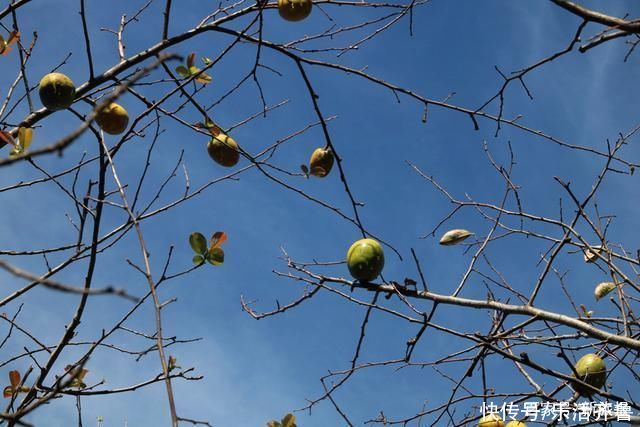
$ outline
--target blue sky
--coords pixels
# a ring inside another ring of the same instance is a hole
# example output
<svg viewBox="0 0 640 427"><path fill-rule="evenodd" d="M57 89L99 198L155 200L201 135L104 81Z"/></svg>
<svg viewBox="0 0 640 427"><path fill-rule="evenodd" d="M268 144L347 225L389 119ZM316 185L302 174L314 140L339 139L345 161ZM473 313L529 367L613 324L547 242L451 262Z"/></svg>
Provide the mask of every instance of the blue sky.
<svg viewBox="0 0 640 427"><path fill-rule="evenodd" d="M240 310L240 295L257 300L255 308L267 310L300 294L302 285L275 277L271 270L287 270L280 258L282 246L296 260L340 261L359 233L352 224L266 179L254 169L233 180L214 185L197 198L142 224L156 273L160 273L169 245L175 245L173 272L189 266L192 255L186 240L192 231L229 233L224 266L202 269L166 285L160 292L162 299L179 298L164 311L165 335L203 340L168 349L182 367L194 367L202 382L174 382L178 411L183 416L211 421L216 426L256 426L300 407L323 392L319 377L350 364L364 309L325 292L286 314L257 322ZM506 143L511 141L518 162L514 175L528 211L555 217L562 190L551 177L560 176L580 195L587 194L603 160L566 150L507 126L494 138L495 124L484 120L475 132L467 116L431 107L427 124L422 123L422 106L405 97L398 103L392 93L355 77L320 68L308 69L325 116L337 115L328 125L356 199L366 204L360 212L366 228L393 244L403 255L402 261L387 250L386 279L418 277L409 250L415 248L433 290L446 294L454 290L471 257L461 247L441 248L433 238L421 239L452 206L406 164L407 159L462 198L466 193L479 200L498 203L504 186L486 159L482 146L484 140L498 160L507 161ZM453 104L475 109L496 92L502 82L493 65L509 73L567 46L580 21L548 2L466 1L433 0L416 11L412 38L405 20L354 53L319 56L356 68L366 67L369 73L439 101L454 91ZM524 114L523 123L572 143L605 149L605 141L637 126L638 56L623 64L625 45L618 40L584 54L572 53L526 76L535 100L531 101L516 83L507 90L505 117ZM388 417L410 416L426 404L436 407L449 397L450 383L431 369L379 369L357 373L335 397L358 426L383 410ZM26 249L67 243L76 237L64 214L75 210L60 190L50 183L1 193L3 249ZM38 30L38 44L28 71L32 84L72 53L62 70L79 85L88 79L77 1L34 1L19 11L23 35ZM283 74L260 73L268 105L290 99L286 106L235 131L232 137L252 154L315 121L308 94L292 62L265 50L263 60ZM153 159L144 201L172 169L182 149L192 188L227 173L205 155L206 138L166 120ZM98 416L105 416L105 426L169 425L164 386L159 384L133 394L83 399L86 426ZM597 197L600 208L617 215L609 237L632 249L637 238L637 177L613 174ZM39 289L28 296L19 320L53 345L76 305L76 298ZM131 15L144 1L87 2L91 39L98 73L117 61L114 36L100 28L117 28L121 14ZM536 260L545 245L516 238L497 243L488 253L515 287L527 294L540 270ZM89 384L105 378L109 387L121 387L149 378L160 370L156 353L136 361L105 349L90 360ZM142 263L133 234L104 254L97 267L96 286L112 284L138 295L146 293L146 281L126 264L126 258ZM416 328L374 312L363 350L363 362L399 358ZM214 81L198 96L205 105L218 98L251 67L256 48L243 44L211 71ZM92 298L78 338L91 339L122 316L130 304L111 297ZM577 302L593 306L592 285L602 280L602 272L581 263L581 255L564 254L560 260ZM317 9L305 23L287 24L271 9L265 16L265 38L280 42L325 28L329 23ZM226 127L261 109L255 86L248 84L213 111L213 118ZM336 172L324 179L287 178L288 182L350 214L351 207ZM163 2L156 2L125 35L128 55L158 42ZM274 165L295 171L324 140L318 126L287 144L273 158ZM452 309L440 310L435 322L472 333L490 328L488 312ZM122 181L134 183L140 173L150 138L136 138L116 159ZM34 147L51 143L79 124L70 112L59 112L43 121L35 133ZM429 361L470 345L431 330L416 350L419 360ZM171 34L196 25L214 2L174 1ZM75 421L75 401L61 398L30 418L36 425L67 426ZM95 143L88 135L81 138L62 156L37 160L47 170L60 171L76 163L83 152L95 153ZM169 52L215 57L228 38L212 32L198 37ZM501 390L528 391L511 366L493 356L491 384ZM308 413L296 413L302 427L344 425L327 401ZM541 307L572 314L556 281L550 278L538 302ZM19 163L0 174L0 187L41 176L31 166ZM448 228L468 227L482 237L490 228L471 210L454 216ZM4 94L17 73L14 55L2 58L1 89ZM130 321L131 328L152 332L154 314L148 305ZM611 1L606 4L608 14L636 16L640 10L633 2ZM17 333L0 353L2 361L30 343ZM180 174L158 202L158 206L180 195L185 182ZM340 24L361 19L354 10L327 7ZM79 286L84 276L81 264L55 278ZM142 349L151 344L120 333L112 343ZM465 289L465 297L485 298L486 290L476 277ZM103 231L124 220L122 212L109 208ZM43 273L42 259L8 260ZM143 108L130 94L119 100L134 115ZM11 369L25 370L31 361L22 359L0 370L0 379ZM637 161L639 152L633 139L622 154ZM201 120L196 110L187 110L180 116L191 123ZM559 368L555 356L538 351L535 356ZM456 379L466 365L441 367ZM344 264L321 271L347 277ZM481 404L478 398L459 407L459 415ZM7 293L21 282L3 275ZM80 353L74 349L63 356L59 369ZM95 165L79 176L82 189ZM481 392L479 374L467 384ZM16 122L26 111L22 105L9 121ZM142 88L151 99L164 92ZM549 388L556 381L533 375ZM604 305L593 309L604 315L613 311ZM372 296L357 290L353 295L367 301ZM2 309L12 314L18 307L13 303ZM65 257L51 256L52 265ZM72 185L68 175L61 182Z"/></svg>

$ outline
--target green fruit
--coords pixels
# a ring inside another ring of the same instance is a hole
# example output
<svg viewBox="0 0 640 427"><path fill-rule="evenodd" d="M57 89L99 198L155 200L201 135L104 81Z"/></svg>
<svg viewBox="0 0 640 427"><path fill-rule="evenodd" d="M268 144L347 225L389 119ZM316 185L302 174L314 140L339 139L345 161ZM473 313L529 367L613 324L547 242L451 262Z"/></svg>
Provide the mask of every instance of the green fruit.
<svg viewBox="0 0 640 427"><path fill-rule="evenodd" d="M328 175L331 170L334 163L334 155L330 149L320 148L316 148L312 154L310 160L310 174L317 177L324 177Z"/></svg>
<svg viewBox="0 0 640 427"><path fill-rule="evenodd" d="M230 137L225 134L221 133L210 140L207 146L208 153L213 160L219 164L226 167L230 167L234 166L238 163L240 156L238 144Z"/></svg>
<svg viewBox="0 0 640 427"><path fill-rule="evenodd" d="M347 265L351 275L356 279L362 281L372 281L382 272L384 265L384 255L382 247L376 240L367 238L359 240L352 244L347 253Z"/></svg>
<svg viewBox="0 0 640 427"><path fill-rule="evenodd" d="M127 128L129 121L129 116L127 111L120 105L112 102L98 113L95 120L104 132L113 135L117 135L123 133Z"/></svg>
<svg viewBox="0 0 640 427"><path fill-rule="evenodd" d="M62 73L51 73L44 76L39 83L39 94L42 104L48 109L52 111L62 110L68 108L73 102L75 98L75 86L72 80Z"/></svg>
<svg viewBox="0 0 640 427"><path fill-rule="evenodd" d="M501 417L496 414L488 414L481 418L478 424L478 427L504 427L504 424L501 418Z"/></svg>
<svg viewBox="0 0 640 427"><path fill-rule="evenodd" d="M578 375L577 378L590 385L598 389L602 388L605 383L607 374L605 362L595 354L588 354L579 359L575 367L575 370ZM583 386L576 384L576 391L584 395L590 395L592 394L591 390L588 390Z"/></svg>
<svg viewBox="0 0 640 427"><path fill-rule="evenodd" d="M300 21L304 19L310 15L312 8L312 0L278 0L278 9L280 16L284 19L288 21Z"/></svg>

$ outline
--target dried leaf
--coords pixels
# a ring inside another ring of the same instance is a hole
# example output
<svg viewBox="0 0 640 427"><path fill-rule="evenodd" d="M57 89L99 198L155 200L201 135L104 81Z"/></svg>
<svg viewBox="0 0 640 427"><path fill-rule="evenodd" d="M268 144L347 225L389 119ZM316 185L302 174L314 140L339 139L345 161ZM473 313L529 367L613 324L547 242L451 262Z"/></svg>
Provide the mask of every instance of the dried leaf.
<svg viewBox="0 0 640 427"><path fill-rule="evenodd" d="M598 301L605 296L614 290L616 287L615 283L611 282L602 282L596 286L595 291L594 289L594 294L596 301Z"/></svg>
<svg viewBox="0 0 640 427"><path fill-rule="evenodd" d="M11 385L14 389L16 389L20 383L21 377L20 373L16 370L12 370L9 374L9 377Z"/></svg>
<svg viewBox="0 0 640 427"><path fill-rule="evenodd" d="M598 254L600 254L604 251L601 245L597 245L599 246L593 246L589 248L584 249L584 258L585 262L590 263L592 263L598 260Z"/></svg>
<svg viewBox="0 0 640 427"><path fill-rule="evenodd" d="M459 243L463 241L469 237L475 233L473 233L464 229L454 229L445 233L441 238L439 242L442 245L454 245Z"/></svg>
<svg viewBox="0 0 640 427"><path fill-rule="evenodd" d="M188 55L187 60L187 67L190 69L194 66L195 58L196 53L192 53Z"/></svg>
<svg viewBox="0 0 640 427"><path fill-rule="evenodd" d="M6 144L13 145L11 146L16 146L16 144L13 138L8 132L4 131L0 131L0 141L4 142Z"/></svg>

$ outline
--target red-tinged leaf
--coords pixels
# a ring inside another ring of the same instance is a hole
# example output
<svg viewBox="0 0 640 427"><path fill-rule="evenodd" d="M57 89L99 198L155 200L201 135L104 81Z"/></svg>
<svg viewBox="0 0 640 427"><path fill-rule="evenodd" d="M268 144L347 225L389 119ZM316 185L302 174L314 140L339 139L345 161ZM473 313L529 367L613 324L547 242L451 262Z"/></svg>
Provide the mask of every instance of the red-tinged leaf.
<svg viewBox="0 0 640 427"><path fill-rule="evenodd" d="M194 66L195 60L196 53L192 53L188 56L187 61L187 68L191 69Z"/></svg>
<svg viewBox="0 0 640 427"><path fill-rule="evenodd" d="M7 45L10 45L17 41L20 37L20 33L14 30L14 31L11 32L7 41Z"/></svg>
<svg viewBox="0 0 640 427"><path fill-rule="evenodd" d="M219 246L223 244L228 238L227 234L225 232L219 231L213 234L210 241L210 247L211 249Z"/></svg>
<svg viewBox="0 0 640 427"><path fill-rule="evenodd" d="M14 140L13 138L8 132L4 131L0 131L0 141L5 142L3 143L8 144L14 146L16 145Z"/></svg>
<svg viewBox="0 0 640 427"><path fill-rule="evenodd" d="M5 398L9 398L13 396L14 392L14 390L12 386L6 386L3 391L3 397Z"/></svg>
<svg viewBox="0 0 640 427"><path fill-rule="evenodd" d="M19 371L13 370L9 372L9 376L11 385L14 389L17 388L20 383L21 377Z"/></svg>
<svg viewBox="0 0 640 427"><path fill-rule="evenodd" d="M10 50L12 50L10 46L19 39L20 33L15 31L12 31L9 35L8 40L7 38L6 42L2 36L0 36L0 54L2 55L6 55L12 51Z"/></svg>

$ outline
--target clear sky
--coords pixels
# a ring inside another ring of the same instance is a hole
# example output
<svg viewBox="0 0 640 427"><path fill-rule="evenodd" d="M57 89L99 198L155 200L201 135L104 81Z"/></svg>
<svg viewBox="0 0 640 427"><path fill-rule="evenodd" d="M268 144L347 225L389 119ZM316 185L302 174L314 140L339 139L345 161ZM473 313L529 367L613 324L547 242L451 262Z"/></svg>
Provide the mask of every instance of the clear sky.
<svg viewBox="0 0 640 427"><path fill-rule="evenodd" d="M240 309L240 296L256 301L254 309L267 311L300 295L302 284L276 277L272 270L285 271L281 247L296 260L342 261L350 244L361 237L357 228L333 213L268 180L255 169L207 189L201 196L142 224L155 273L160 274L170 244L175 246L173 272L189 267L192 254L186 239L192 231L228 233L224 266L203 268L169 283L160 292L162 298L178 297L164 312L165 335L203 339L167 349L184 368L193 366L203 381L173 381L180 415L209 421L216 426L260 426L323 394L319 378L330 370L346 369L351 361L365 310L327 292L280 316L256 322ZM562 177L580 196L587 193L604 162L594 156L573 152L507 126L495 137L495 123L480 119L477 132L466 115L431 107L427 123L422 123L423 106L355 77L327 69L309 68L324 116L338 116L328 125L356 199L366 204L359 212L368 230L393 244L403 256L402 261L387 249L386 279L418 278L409 250L416 250L432 290L447 294L454 290L471 258L462 247L442 248L434 238L422 239L452 206L407 164L407 160L436 178L456 196L498 203L504 186L484 154L483 141L500 162L508 161L507 141L512 143L517 162L514 178L521 189L525 210L556 217L562 190L552 177ZM467 108L479 108L503 83L494 66L505 72L517 70L566 47L581 21L547 1L433 0L416 9L412 37L406 19L358 50L341 56L322 54L317 57L351 66L439 101L456 92L449 102ZM574 52L526 76L533 102L516 83L506 91L505 118L523 114L522 123L572 143L606 150L606 142L638 125L638 55L622 62L628 46L617 40L582 54ZM403 417L446 402L452 384L432 369L377 368L357 373L335 397L358 426L383 411L389 417ZM0 194L2 249L27 249L66 244L76 236L64 213L75 213L72 203L52 182ZM77 0L35 0L18 12L25 41L37 30L39 39L27 72L32 85L71 53L61 70L81 85L88 77ZM245 150L255 153L316 120L304 83L290 60L265 50L262 61L282 74L259 71L268 105L290 100L287 105L234 131L232 135ZM142 200L148 202L183 152L192 188L228 173L206 156L206 138L164 119ZM135 393L82 399L86 426L101 415L107 427L170 425L164 385L160 383ZM40 290L1 309L11 315L24 302L19 320L51 345L58 341L77 303L77 297ZM635 251L638 234L638 176L613 174L597 198L600 209L617 216L608 236ZM101 28L116 29L123 13L130 16L147 0L117 0L86 3L96 71L102 72L118 60L114 35ZM547 246L516 237L494 245L488 254L513 286L528 295L540 270L537 259ZM148 379L160 371L155 352L137 362L117 352L102 349L89 363L88 384L106 379L108 387L122 387ZM133 233L103 255L97 267L96 286L112 284L140 296L148 290L144 278L125 261L142 262ZM401 357L417 327L373 313L360 360L376 361ZM242 44L210 72L214 80L198 97L205 105L216 99L252 67L256 47ZM614 307L593 304L593 284L604 280L600 271L581 262L581 255L564 254L560 265L570 272L566 279L575 299L604 316ZM92 339L125 313L130 303L106 296L92 298L77 339ZM213 110L212 118L227 127L261 110L257 89L250 83ZM162 2L157 0L124 35L128 55L155 44L160 37ZM281 42L330 26L318 8L304 24L285 23L273 8L265 14L265 38ZM336 172L323 180L284 176L287 182L351 214L351 206ZM317 127L284 145L273 158L273 164L295 172L315 148L324 145L322 131ZM490 312L442 308L434 321L470 333L489 330ZM122 181L134 184L141 173L150 137L134 139L116 159ZM174 0L171 35L195 26L217 2ZM431 361L471 344L431 330L415 351L419 361ZM37 425L68 426L76 422L74 399L59 399L29 418ZM71 112L57 112L35 130L34 147L49 144L79 124ZM96 153L95 141L86 134L60 157L41 158L38 164L50 171L60 171L77 163L83 152ZM209 32L167 52L215 57L230 38ZM500 391L529 391L510 365L493 355L489 382ZM344 424L327 401L307 412L296 413L301 427L340 426ZM573 314L556 281L552 277L537 302L540 307ZM467 228L484 237L490 227L471 209L453 217L447 228ZM43 175L26 163L2 169L0 187ZM617 16L640 14L637 2L583 2ZM17 74L16 56L1 57L0 92L5 93ZM152 334L155 320L149 305L127 325ZM359 10L326 6L338 25L359 21ZM0 353L3 361L33 343L16 333ZM181 170L155 207L177 198L185 188ZM119 333L111 343L141 350L153 343ZM465 289L462 296L485 299L487 290L477 276ZM77 267L55 278L79 286L85 275ZM8 260L38 273L46 272L41 259ZM10 369L25 370L33 361L25 357L0 369L0 378L6 378ZM104 231L126 218L117 208L108 208ZM134 115L144 108L131 94L118 100ZM459 406L457 419L481 404L478 398ZM622 153L637 162L640 152L633 139ZM457 379L467 364L437 368ZM161 83L161 89L140 88L150 98L158 97L172 86ZM22 283L2 274L5 295ZM191 123L201 120L198 111L187 109L179 115ZM348 278L344 264L320 271ZM59 369L79 355L79 348L64 354ZM554 353L533 355L560 368ZM26 111L22 104L9 122L16 123ZM480 374L467 383L481 393ZM367 301L372 296L359 289L353 295ZM548 388L557 381L535 375ZM82 189L90 175L88 171L79 175ZM51 264L64 260L64 255L52 255ZM400 309L397 300L383 303ZM73 176L60 180L70 187ZM624 375L610 379L625 384Z"/></svg>

